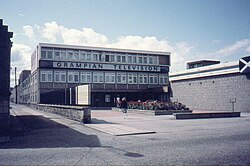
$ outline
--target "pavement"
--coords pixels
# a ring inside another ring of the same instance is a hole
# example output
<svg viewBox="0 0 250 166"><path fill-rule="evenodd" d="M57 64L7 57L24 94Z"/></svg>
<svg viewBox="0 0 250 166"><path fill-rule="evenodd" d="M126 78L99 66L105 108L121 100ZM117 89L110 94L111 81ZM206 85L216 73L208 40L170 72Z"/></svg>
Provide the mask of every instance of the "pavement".
<svg viewBox="0 0 250 166"><path fill-rule="evenodd" d="M171 115L156 116L128 113L128 117L124 120L122 113L109 110L96 110L92 111L92 124L85 124L65 118L61 116L34 110L25 106L12 104L12 117L19 123L13 123L18 129L13 129L13 133L18 130L17 134L13 134L9 143L0 144L0 165L250 165L250 113L242 113L241 117L237 118L203 119L177 120ZM153 133L141 133L138 131L145 131ZM123 131L124 135L120 135Z"/></svg>

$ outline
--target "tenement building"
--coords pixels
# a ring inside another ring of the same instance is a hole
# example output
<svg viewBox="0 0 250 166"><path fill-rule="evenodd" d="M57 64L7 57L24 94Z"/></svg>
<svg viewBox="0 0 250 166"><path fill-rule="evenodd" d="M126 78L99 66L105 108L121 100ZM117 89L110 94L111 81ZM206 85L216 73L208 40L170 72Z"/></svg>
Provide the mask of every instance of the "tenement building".
<svg viewBox="0 0 250 166"><path fill-rule="evenodd" d="M210 60L209 65L206 60L202 61L189 62L187 70L173 73L170 74L170 78L171 86L173 93L173 101L178 101L185 104L189 108L194 110L215 111L233 111L250 112L250 57L243 57L238 61L218 64L218 61L211 62ZM190 68L189 65L196 66Z"/></svg>
<svg viewBox="0 0 250 166"><path fill-rule="evenodd" d="M93 106L114 106L117 97L126 97L128 101L131 100L146 100L151 99L165 101L169 100L169 95L168 91L169 87L169 78L170 54L169 52L164 52L133 50L108 48L92 47L69 45L54 44L40 43L35 49L31 56L31 73L27 79L20 81L19 93L20 103L49 103L50 100L47 94L53 91L75 87L79 85L88 84L91 86L91 102Z"/></svg>

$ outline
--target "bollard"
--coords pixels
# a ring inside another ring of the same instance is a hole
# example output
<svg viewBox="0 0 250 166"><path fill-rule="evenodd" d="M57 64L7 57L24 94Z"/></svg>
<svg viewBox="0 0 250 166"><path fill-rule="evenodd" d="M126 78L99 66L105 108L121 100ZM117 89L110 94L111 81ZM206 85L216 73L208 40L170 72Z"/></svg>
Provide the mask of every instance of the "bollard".
<svg viewBox="0 0 250 166"><path fill-rule="evenodd" d="M85 124L91 123L91 109L87 108L84 108L83 112L84 112L83 118L82 122Z"/></svg>

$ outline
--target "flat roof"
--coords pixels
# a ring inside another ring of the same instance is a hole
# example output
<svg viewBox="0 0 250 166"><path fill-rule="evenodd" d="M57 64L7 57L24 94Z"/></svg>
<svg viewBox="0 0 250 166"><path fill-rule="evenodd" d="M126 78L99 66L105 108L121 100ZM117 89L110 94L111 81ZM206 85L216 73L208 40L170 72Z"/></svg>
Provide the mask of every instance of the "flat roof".
<svg viewBox="0 0 250 166"><path fill-rule="evenodd" d="M221 62L219 60L205 59L199 59L201 60L188 61L185 63L190 64L194 63L207 62Z"/></svg>
<svg viewBox="0 0 250 166"><path fill-rule="evenodd" d="M239 61L234 61L232 62L224 63L211 65L202 67L189 69L182 71L171 73L170 74L170 81L175 81L180 80L197 78L210 76L221 75L226 74L239 73Z"/></svg>
<svg viewBox="0 0 250 166"><path fill-rule="evenodd" d="M43 43L39 43L39 46L46 47L50 47L65 48L78 49L82 49L98 51L116 52L129 53L138 53L143 54L160 55L166 55L170 56L171 54L171 52L159 51L155 51L139 50L127 49L113 48L99 47L87 46L73 45L59 44Z"/></svg>

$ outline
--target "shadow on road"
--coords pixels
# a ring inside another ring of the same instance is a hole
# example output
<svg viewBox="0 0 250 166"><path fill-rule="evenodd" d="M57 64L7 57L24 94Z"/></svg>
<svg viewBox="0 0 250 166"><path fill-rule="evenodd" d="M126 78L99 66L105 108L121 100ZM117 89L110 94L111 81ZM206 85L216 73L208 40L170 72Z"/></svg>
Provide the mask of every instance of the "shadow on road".
<svg viewBox="0 0 250 166"><path fill-rule="evenodd" d="M94 124L118 124L116 123L110 122L103 120L95 118L91 118L91 123Z"/></svg>
<svg viewBox="0 0 250 166"><path fill-rule="evenodd" d="M64 125L60 124L42 116L37 116L29 115L27 116L17 116L14 118L12 117L11 127L12 127L11 135L12 135L10 142L4 144L0 144L0 148L6 149L10 149L14 148L18 149L29 148L56 148L60 147L64 148L77 147L100 147L100 141L96 135L89 135L81 133L70 128Z"/></svg>

